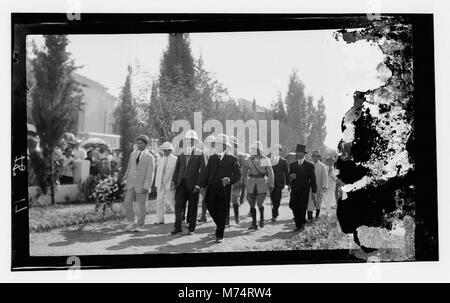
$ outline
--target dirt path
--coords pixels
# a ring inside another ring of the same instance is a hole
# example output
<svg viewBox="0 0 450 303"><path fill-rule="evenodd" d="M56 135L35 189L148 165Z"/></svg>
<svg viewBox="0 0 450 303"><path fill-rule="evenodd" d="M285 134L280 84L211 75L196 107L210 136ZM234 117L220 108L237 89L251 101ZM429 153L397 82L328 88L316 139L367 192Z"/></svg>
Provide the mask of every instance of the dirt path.
<svg viewBox="0 0 450 303"><path fill-rule="evenodd" d="M288 206L288 198L284 197L282 201L278 221L274 223L270 222L271 214L270 199L265 200L265 210L266 226L255 231L247 230L251 220L247 215L249 211L248 203L244 203L240 208L241 216L241 223L237 226L232 219L231 227L226 228L224 242L215 244L215 225L209 217L208 222L198 224L195 235L187 235L187 228L180 234L173 237L169 232L173 229L174 215L170 214L166 215L166 225L154 225L155 214L148 214L143 232L133 233L121 231L127 225L125 221L117 221L82 225L82 226L57 229L47 232L30 234L30 254L34 256L88 255L103 254L177 253L182 252L192 253L199 252L217 252L263 250L279 249L286 240L294 236L293 230L294 226L292 213Z"/></svg>

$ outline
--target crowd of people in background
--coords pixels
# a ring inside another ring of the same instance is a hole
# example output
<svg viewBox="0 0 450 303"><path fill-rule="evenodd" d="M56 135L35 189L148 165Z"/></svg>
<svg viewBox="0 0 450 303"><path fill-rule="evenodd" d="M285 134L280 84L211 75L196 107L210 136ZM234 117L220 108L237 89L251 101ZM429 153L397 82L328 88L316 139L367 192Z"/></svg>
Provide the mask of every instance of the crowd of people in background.
<svg viewBox="0 0 450 303"><path fill-rule="evenodd" d="M128 222L125 231L140 231L145 222L148 198L152 196L156 199L156 219L153 224L165 224L168 210L175 215L173 235L182 233L184 224L190 234L194 234L198 223L208 222L208 213L216 225L216 241L223 241L225 228L230 225L231 209L236 224L240 224L240 206L247 200L250 207L248 215L252 219L248 229L253 230L265 227L265 199L269 195L271 203L271 222L277 222L282 195L289 195L289 205L294 215L295 231L301 231L307 221L312 222L322 215L330 216L336 206L339 180L334 166L336 157L329 157L322 161L322 156L317 149L311 153L311 162L304 159L307 154L306 146L298 143L294 153L290 153L283 157L284 149L280 144L264 150L262 143L257 141L249 145L249 153L240 152L239 143L236 137L220 134L216 136L210 135L202 143L194 130L188 130L181 142L181 154L175 157L174 146L169 142L165 142L155 149L149 147L150 138L141 134L136 141L134 150L131 154L128 163L122 163L122 152L118 149L113 149L106 144L85 144L74 136L63 139L53 152L54 167L58 170L59 184L74 184L74 162L82 160L90 161L89 175L100 179L118 175L123 165L127 165L123 178L125 182L124 205ZM31 137L29 141L29 157L39 153L36 140ZM134 213L133 202L138 202L137 214ZM200 217L198 217L200 204Z"/></svg>

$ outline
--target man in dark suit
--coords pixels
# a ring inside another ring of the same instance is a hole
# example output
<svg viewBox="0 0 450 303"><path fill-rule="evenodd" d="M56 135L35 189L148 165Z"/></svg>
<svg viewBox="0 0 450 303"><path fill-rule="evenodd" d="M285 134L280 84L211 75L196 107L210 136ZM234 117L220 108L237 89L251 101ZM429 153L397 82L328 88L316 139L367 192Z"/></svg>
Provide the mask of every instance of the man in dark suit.
<svg viewBox="0 0 450 303"><path fill-rule="evenodd" d="M296 227L294 231L300 231L304 229L306 211L308 204L310 190L313 201L317 198L316 191L317 193L317 186L315 178L315 166L305 160L306 148L303 144L297 144L296 151L296 157L297 161L291 163L289 171L290 180L291 186L290 184L291 193L289 206L293 212Z"/></svg>
<svg viewBox="0 0 450 303"><path fill-rule="evenodd" d="M270 195L271 200L272 204L272 217L271 221L274 222L276 221L279 214L278 210L280 205L282 195L282 191L286 185L289 185L289 170L287 160L280 156L280 151L282 151L281 145L277 144L271 148L270 154L268 156L271 162L272 167L274 175L274 188Z"/></svg>
<svg viewBox="0 0 450 303"><path fill-rule="evenodd" d="M200 190L199 183L201 173L205 166L204 157L202 151L196 148L196 145L199 141L196 132L192 130L187 131L183 140L183 145L184 151L177 159L172 179L172 185L175 189L175 219L174 230L170 233L173 235L182 232L182 228L183 214L188 200L188 214L187 218L188 224L189 234L194 234L197 221L197 214L199 194Z"/></svg>
<svg viewBox="0 0 450 303"><path fill-rule="evenodd" d="M241 177L241 173L237 158L233 155L228 153L227 149L232 147L231 146L226 135L221 134L217 136L215 145L218 153L211 156L205 169L200 181L200 186L202 189L206 188L205 200L207 208L216 225L216 242L220 243L223 240L231 192L231 186L235 183L239 181Z"/></svg>

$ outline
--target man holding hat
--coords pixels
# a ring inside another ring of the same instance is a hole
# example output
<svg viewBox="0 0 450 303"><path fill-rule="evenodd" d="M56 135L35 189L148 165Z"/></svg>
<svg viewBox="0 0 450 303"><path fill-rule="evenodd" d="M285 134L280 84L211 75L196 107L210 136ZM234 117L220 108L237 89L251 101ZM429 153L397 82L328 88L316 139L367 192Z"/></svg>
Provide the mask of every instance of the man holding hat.
<svg viewBox="0 0 450 303"><path fill-rule="evenodd" d="M315 168L315 173L317 189L317 196L315 200L311 198L309 199L308 208L308 220L313 220L313 214L314 208L316 211L316 219L318 219L320 214L321 204L322 206L323 194L327 191L328 185L328 177L327 168L325 164L320 161L321 156L319 150L314 150L311 156L313 160L313 164Z"/></svg>
<svg viewBox="0 0 450 303"><path fill-rule="evenodd" d="M291 163L289 171L291 193L289 205L293 212L296 227L294 231L300 231L304 229L306 211L308 204L308 200L311 190L311 196L313 200L317 199L316 193L317 191L317 186L315 178L315 171L314 165L305 160L306 150L306 146L301 144L297 144L296 151L296 162Z"/></svg>
<svg viewBox="0 0 450 303"><path fill-rule="evenodd" d="M264 208L263 204L268 191L271 193L274 186L274 179L272 167L269 159L262 154L263 149L262 142L257 141L250 145L250 152L251 156L246 161L243 168L244 180L246 180L247 195L247 199L250 205L250 212L252 219L252 223L249 229L257 229L256 210L255 206L258 205L260 216L260 227L264 227Z"/></svg>
<svg viewBox="0 0 450 303"><path fill-rule="evenodd" d="M206 167L204 172L202 174L199 184L202 189L206 188L205 200L208 210L216 225L216 230L215 234L216 238L216 242L220 243L223 240L227 214L229 209L229 204L232 185L238 181L241 177L240 169L237 158L231 154L230 155L228 150L231 146L226 135L221 134L216 137L215 145L217 153L211 156Z"/></svg>
<svg viewBox="0 0 450 303"><path fill-rule="evenodd" d="M183 214L186 208L186 205L188 201L187 221L188 221L189 234L194 234L197 221L197 217L198 203L200 188L198 185L201 173L205 166L205 162L203 154L196 146L199 141L197 134L194 130L188 130L185 135L183 141L183 152L177 159L174 172L172 178L172 187L175 188L175 219L174 230L170 233L173 235L182 232L182 228Z"/></svg>
<svg viewBox="0 0 450 303"><path fill-rule="evenodd" d="M126 190L124 202L124 206L126 211L126 215L129 223L126 228L127 231L139 231L141 227L145 224L146 208L147 199L150 192L154 176L154 158L148 151L146 147L150 139L145 135L140 135L136 140L137 149L131 153L126 172L123 179L126 180ZM135 224L135 216L132 202L136 200L138 205L137 224Z"/></svg>
<svg viewBox="0 0 450 303"><path fill-rule="evenodd" d="M165 142L159 147L161 151L162 149L164 155L157 160L156 174L155 181L155 186L157 190L156 207L156 219L155 224L164 224L164 210L166 204L170 206L174 211L174 190L171 186L171 182L177 159L177 157L172 153L173 147L170 142Z"/></svg>

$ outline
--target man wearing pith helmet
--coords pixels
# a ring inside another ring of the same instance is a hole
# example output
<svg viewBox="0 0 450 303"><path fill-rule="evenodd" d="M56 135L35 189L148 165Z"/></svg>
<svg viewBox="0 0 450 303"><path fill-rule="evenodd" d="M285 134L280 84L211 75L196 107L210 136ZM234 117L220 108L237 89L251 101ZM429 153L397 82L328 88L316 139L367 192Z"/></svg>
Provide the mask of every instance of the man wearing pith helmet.
<svg viewBox="0 0 450 303"><path fill-rule="evenodd" d="M187 215L188 227L190 235L194 234L196 228L198 203L200 188L198 185L201 173L205 166L205 161L202 151L195 146L199 143L199 140L197 134L193 129L186 132L183 141L183 152L177 159L172 179L172 185L175 190L175 219L174 230L170 233L174 235L182 232L183 213L188 202L188 210Z"/></svg>
<svg viewBox="0 0 450 303"><path fill-rule="evenodd" d="M145 222L147 198L150 192L154 176L154 158L146 148L149 141L149 138L145 135L140 135L136 141L137 149L131 153L126 172L123 179L126 180L126 190L124 202L124 206L126 211L126 215L129 223L126 228L127 231L140 231ZM135 223L135 216L132 203L133 201L137 201L138 206L137 223Z"/></svg>
<svg viewBox="0 0 450 303"><path fill-rule="evenodd" d="M268 192L272 192L274 185L274 177L272 167L269 159L263 155L263 147L261 142L257 141L250 145L250 157L246 161L243 168L244 180L246 180L247 195L247 199L250 205L250 213L252 218L252 222L249 229L257 229L256 210L255 206L258 205L260 216L260 221L259 226L264 227L264 201Z"/></svg>
<svg viewBox="0 0 450 303"><path fill-rule="evenodd" d="M203 151L205 162L205 166L206 166L208 162L210 157L216 153L215 146L215 142L216 138L214 135L210 135L205 138L203 146ZM202 201L201 206L201 216L199 220L198 218L198 222L206 223L207 222L207 218L206 216L207 212L207 208L205 198L205 194L201 192L201 197Z"/></svg>
<svg viewBox="0 0 450 303"><path fill-rule="evenodd" d="M221 134L216 137L215 145L217 153L211 156L199 183L201 188L206 189L205 199L208 210L216 225L216 233L215 231L216 240L219 244L223 240L227 213L229 209L229 204L231 192L231 186L241 178L241 174L237 158L231 154L229 150L231 146L226 135Z"/></svg>
<svg viewBox="0 0 450 303"><path fill-rule="evenodd" d="M171 182L176 163L177 157L172 153L173 147L170 142L165 142L158 148L163 151L163 156L157 160L155 186L157 190L156 207L156 218L155 224L164 224L164 210L166 205L174 210L174 190L171 185Z"/></svg>

